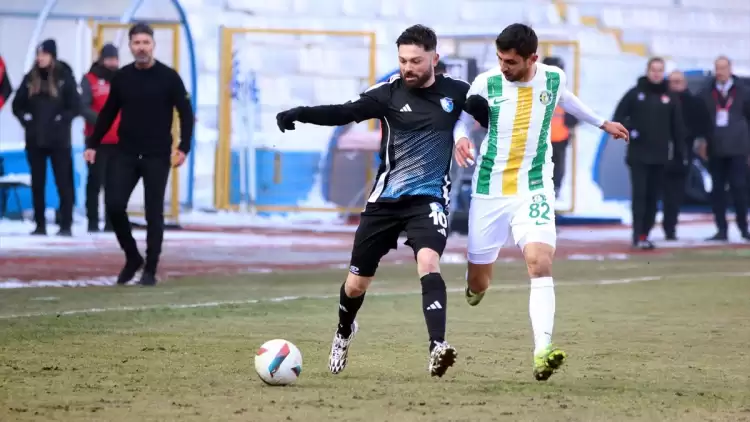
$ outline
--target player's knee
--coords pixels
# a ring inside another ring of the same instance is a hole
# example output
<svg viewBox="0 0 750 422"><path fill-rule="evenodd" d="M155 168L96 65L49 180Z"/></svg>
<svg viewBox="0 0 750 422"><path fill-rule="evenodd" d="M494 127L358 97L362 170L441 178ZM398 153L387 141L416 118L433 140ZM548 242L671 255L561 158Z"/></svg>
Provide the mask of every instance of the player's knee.
<svg viewBox="0 0 750 422"><path fill-rule="evenodd" d="M440 273L440 255L435 251L431 249L427 248L423 248L418 251L416 256L417 262L417 270L420 277L424 276L431 273Z"/></svg>
<svg viewBox="0 0 750 422"><path fill-rule="evenodd" d="M358 297L364 294L368 289L373 277L366 277L354 274L350 272L347 277L344 287L346 295L350 297Z"/></svg>
<svg viewBox="0 0 750 422"><path fill-rule="evenodd" d="M552 269L553 255L552 251L536 250L525 253L525 258L529 275L531 278L548 277L552 275Z"/></svg>

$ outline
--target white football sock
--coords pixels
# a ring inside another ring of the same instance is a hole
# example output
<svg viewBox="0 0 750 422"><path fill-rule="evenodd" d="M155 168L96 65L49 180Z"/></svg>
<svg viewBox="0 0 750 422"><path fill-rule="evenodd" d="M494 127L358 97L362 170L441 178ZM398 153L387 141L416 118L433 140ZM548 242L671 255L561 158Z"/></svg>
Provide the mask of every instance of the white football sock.
<svg viewBox="0 0 750 422"><path fill-rule="evenodd" d="M531 279L531 288L529 302L529 313L535 342L534 354L536 354L551 344L551 340L554 324L556 302L555 297L554 285L552 276L539 278Z"/></svg>

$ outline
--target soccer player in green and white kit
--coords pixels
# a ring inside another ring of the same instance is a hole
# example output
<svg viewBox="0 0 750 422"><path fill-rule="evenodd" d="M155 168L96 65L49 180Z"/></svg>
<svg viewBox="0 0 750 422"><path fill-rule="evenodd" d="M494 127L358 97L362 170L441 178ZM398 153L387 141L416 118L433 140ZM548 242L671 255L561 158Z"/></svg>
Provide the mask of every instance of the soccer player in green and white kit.
<svg viewBox="0 0 750 422"><path fill-rule="evenodd" d="M552 152L550 145L550 127L554 109L558 104L581 121L598 127L617 138L628 140L628 131L619 123L607 121L596 115L566 88L566 75L560 68L537 63L538 38L531 28L522 24L512 24L495 39L500 65L478 76L471 86L460 125L454 132L457 162L464 167L476 158L468 134L475 119L489 130L482 145L472 183L472 200L469 214L467 287L466 298L471 306L479 304L489 286L493 267L502 246L510 234L524 255L531 280L529 310L535 345L533 371L535 378L541 381L547 380L564 362L566 354L551 343L555 311L555 295L552 274L552 262L556 245Z"/></svg>

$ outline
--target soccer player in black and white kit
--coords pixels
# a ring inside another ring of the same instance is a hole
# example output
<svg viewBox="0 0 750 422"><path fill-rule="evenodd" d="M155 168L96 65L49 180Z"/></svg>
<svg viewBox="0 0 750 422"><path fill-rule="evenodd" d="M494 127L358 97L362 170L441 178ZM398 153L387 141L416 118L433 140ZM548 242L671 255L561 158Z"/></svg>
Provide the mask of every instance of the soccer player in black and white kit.
<svg viewBox="0 0 750 422"><path fill-rule="evenodd" d="M355 318L382 257L396 247L400 233L406 231L407 243L414 251L422 287L422 306L429 336L429 371L432 376L442 377L457 357L456 350L445 341L447 300L446 285L440 273L439 261L446 245L448 201L450 186L449 172L452 160L453 130L463 108L469 84L434 72L439 57L436 51L437 37L433 30L419 24L406 29L397 40L400 73L388 81L370 87L355 100L344 104L294 108L277 114L277 121L281 132L294 129L294 121L319 125L336 126L378 118L382 123L381 164L355 236L348 275L340 290L339 322L330 353L329 370L336 375L346 367L349 348L358 328Z"/></svg>

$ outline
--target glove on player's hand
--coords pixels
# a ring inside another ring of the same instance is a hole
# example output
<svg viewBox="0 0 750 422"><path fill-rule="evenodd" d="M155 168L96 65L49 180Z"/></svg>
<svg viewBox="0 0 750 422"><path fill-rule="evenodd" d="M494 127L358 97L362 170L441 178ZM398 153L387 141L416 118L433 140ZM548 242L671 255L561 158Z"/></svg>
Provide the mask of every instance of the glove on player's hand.
<svg viewBox="0 0 750 422"><path fill-rule="evenodd" d="M294 122L298 119L301 107L291 109L278 113L276 117L278 127L282 133L288 130L295 130L295 126Z"/></svg>

